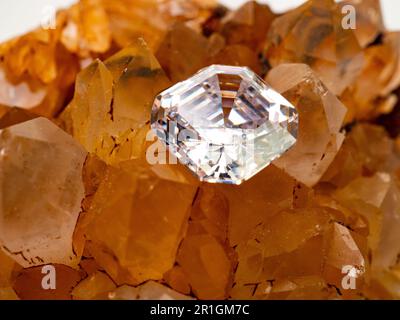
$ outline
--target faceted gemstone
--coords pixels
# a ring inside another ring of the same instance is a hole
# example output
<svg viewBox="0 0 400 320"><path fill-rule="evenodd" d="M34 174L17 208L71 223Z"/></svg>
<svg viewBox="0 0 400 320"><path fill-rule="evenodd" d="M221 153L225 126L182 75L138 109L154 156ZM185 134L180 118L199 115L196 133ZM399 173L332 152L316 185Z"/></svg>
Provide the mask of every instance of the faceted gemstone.
<svg viewBox="0 0 400 320"><path fill-rule="evenodd" d="M1 151L0 160L1 165L2 203L0 223L0 240L3 250L22 266L27 267L51 263L61 263L72 266L76 264L78 258L72 250L72 238L84 195L84 188L82 178L82 168L87 154L80 145L50 121L44 118L37 118L0 130L0 147Z"/></svg>
<svg viewBox="0 0 400 320"><path fill-rule="evenodd" d="M297 111L287 100L262 81L259 77L247 68L217 65L213 65L201 71L191 78L174 86L160 94L154 102L152 114L152 127L162 141L169 146L169 150L174 155L203 181L239 184L255 175L287 150L296 142L298 122Z"/></svg>
<svg viewBox="0 0 400 320"><path fill-rule="evenodd" d="M299 181L309 186L315 185L319 180L335 157L344 139L344 135L341 130L346 112L346 108L326 87L311 69L307 65L301 64L283 64L272 69L268 74L266 79L273 87L295 105L299 114L299 132L296 145L280 158L273 163L283 169Z"/></svg>
<svg viewBox="0 0 400 320"><path fill-rule="evenodd" d="M149 281L144 284L137 287L133 287L125 285L117 288L116 290L109 293L108 297L112 300L190 300L193 298L181 294L159 283L153 281Z"/></svg>
<svg viewBox="0 0 400 320"><path fill-rule="evenodd" d="M146 135L149 129L147 124L150 118L151 104L155 95L167 87L169 82L156 60L143 41L137 41L134 45L121 51L104 62L97 60L78 75L74 99L65 111L61 117L69 131L89 152L94 154L108 164L117 164L122 161L140 158L145 152Z"/></svg>
<svg viewBox="0 0 400 320"><path fill-rule="evenodd" d="M276 18L272 23L266 43L265 53L269 63L274 67L284 63L304 63L309 65L318 75L333 94L340 95L347 87L351 85L360 73L363 61L363 53L352 28L343 28L342 23L344 16L341 11L341 7L332 0L310 0L301 6Z"/></svg>
<svg viewBox="0 0 400 320"><path fill-rule="evenodd" d="M90 220L86 228L85 237L88 241L86 246L99 265L109 274L116 283L137 285L151 279L157 280L162 279L164 273L171 269L174 264L178 247L183 238L189 216L189 210L198 186L185 182L177 182L161 178L145 163L132 162L121 164L121 169L108 167L105 173L105 177L93 198L88 214ZM157 170L175 170L174 166L162 166Z"/></svg>
<svg viewBox="0 0 400 320"><path fill-rule="evenodd" d="M73 269L64 265L58 264L54 265L56 278L56 288L51 290L43 288L42 282L46 274L42 274L42 267L34 267L21 270L17 275L13 287L15 291L22 300L70 300L72 290L81 280L85 276L82 271Z"/></svg>

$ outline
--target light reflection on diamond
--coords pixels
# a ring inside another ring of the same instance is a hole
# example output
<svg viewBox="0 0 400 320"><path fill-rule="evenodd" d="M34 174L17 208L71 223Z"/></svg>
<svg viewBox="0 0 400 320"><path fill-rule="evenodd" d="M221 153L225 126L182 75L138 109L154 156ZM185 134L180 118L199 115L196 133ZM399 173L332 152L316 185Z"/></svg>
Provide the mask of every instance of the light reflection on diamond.
<svg viewBox="0 0 400 320"><path fill-rule="evenodd" d="M218 65L214 65L202 70L186 81L179 83L160 94L154 102L152 113L152 127L162 141L168 145L171 152L203 181L224 183L239 184L253 176L290 148L296 142L298 125L298 115L295 107L282 96L266 84L248 68Z"/></svg>

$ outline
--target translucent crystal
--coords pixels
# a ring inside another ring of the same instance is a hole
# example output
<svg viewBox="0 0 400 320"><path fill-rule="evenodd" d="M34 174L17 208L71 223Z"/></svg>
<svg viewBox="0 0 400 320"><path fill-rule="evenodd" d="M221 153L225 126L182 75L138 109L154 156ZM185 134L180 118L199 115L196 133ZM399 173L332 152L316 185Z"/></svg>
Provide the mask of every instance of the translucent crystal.
<svg viewBox="0 0 400 320"><path fill-rule="evenodd" d="M155 100L152 113L152 126L159 138L168 145L170 150L181 162L189 167L202 181L238 184L250 178L287 150L296 142L298 123L298 115L296 109L283 97L266 84L254 73L247 68L217 65L213 65L202 70L191 78L174 86L160 94Z"/></svg>
<svg viewBox="0 0 400 320"><path fill-rule="evenodd" d="M70 266L75 266L79 257L73 252L72 243L72 238L77 219L81 210L81 205L84 195L84 187L82 179L82 168L87 154L83 148L68 135L46 118L38 118L0 130L1 201L0 218L0 241L3 251L8 254L24 268L51 263L58 263Z"/></svg>

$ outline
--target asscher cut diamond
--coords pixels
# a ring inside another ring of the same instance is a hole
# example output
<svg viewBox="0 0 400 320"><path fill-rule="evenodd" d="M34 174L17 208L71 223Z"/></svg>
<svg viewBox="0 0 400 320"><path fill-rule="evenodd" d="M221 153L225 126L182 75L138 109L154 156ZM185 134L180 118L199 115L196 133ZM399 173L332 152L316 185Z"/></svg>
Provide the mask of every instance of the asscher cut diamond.
<svg viewBox="0 0 400 320"><path fill-rule="evenodd" d="M239 184L255 175L290 148L296 142L298 126L298 114L294 106L269 86L253 72L245 67L238 67L218 65L214 65L201 70L192 77L175 85L157 96L153 106L151 124L157 135L168 147L170 152L198 176L200 180L208 182Z"/></svg>

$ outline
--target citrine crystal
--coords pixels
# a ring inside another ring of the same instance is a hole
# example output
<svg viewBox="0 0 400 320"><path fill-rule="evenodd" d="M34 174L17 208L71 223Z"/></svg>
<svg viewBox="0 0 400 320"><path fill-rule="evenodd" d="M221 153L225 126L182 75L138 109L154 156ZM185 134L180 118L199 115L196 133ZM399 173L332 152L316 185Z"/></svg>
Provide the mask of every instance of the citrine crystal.
<svg viewBox="0 0 400 320"><path fill-rule="evenodd" d="M130 163L124 163L124 169L108 168L104 179L94 197L88 214L93 214L92 221L87 228L86 237L91 243L90 252L97 261L117 283L136 285L150 279L159 280L174 264L176 252L184 234L188 219L189 209L196 191L196 185L165 180L160 178L145 165ZM169 206L160 206L160 204L169 202ZM115 222L110 225L110 219Z"/></svg>
<svg viewBox="0 0 400 320"><path fill-rule="evenodd" d="M66 124L67 130L90 152L96 155L108 164L117 164L122 161L140 158L143 154L145 140L148 129L147 123L150 116L151 104L156 94L167 87L169 82L156 60L142 40L138 40L136 44L123 50L110 58L104 63L99 60L95 61L78 75L74 99L64 112L61 118ZM85 121L89 114L93 115L91 121Z"/></svg>
<svg viewBox="0 0 400 320"><path fill-rule="evenodd" d="M22 266L28 267L50 263L61 263L69 266L77 264L77 258L72 248L72 236L79 213L84 195L82 176L82 167L87 154L79 144L50 121L44 118L31 120L0 130L1 165L2 201L0 225L0 240L3 250Z"/></svg>
<svg viewBox="0 0 400 320"><path fill-rule="evenodd" d="M152 116L152 127L160 139L169 145L169 149L181 162L187 166L204 181L238 184L248 179L264 168L273 160L278 157L288 149L296 142L298 122L296 109L283 97L266 84L249 69L237 67L214 65L203 70L191 78L163 92L157 97L153 107Z"/></svg>
<svg viewBox="0 0 400 320"><path fill-rule="evenodd" d="M299 181L309 186L316 184L333 160L343 141L344 135L341 130L346 112L345 106L328 90L324 84L312 70L307 65L301 64L283 64L274 68L268 73L267 80L279 92L283 95L296 106L299 114L299 133L296 145L280 158L274 162L278 167L282 168Z"/></svg>
<svg viewBox="0 0 400 320"><path fill-rule="evenodd" d="M267 59L273 67L283 63L307 63L319 76L334 94L339 95L353 82L360 73L363 61L363 53L352 28L342 28L342 21L343 17L340 6L332 0L310 0L300 7L277 18L272 22L265 49Z"/></svg>

